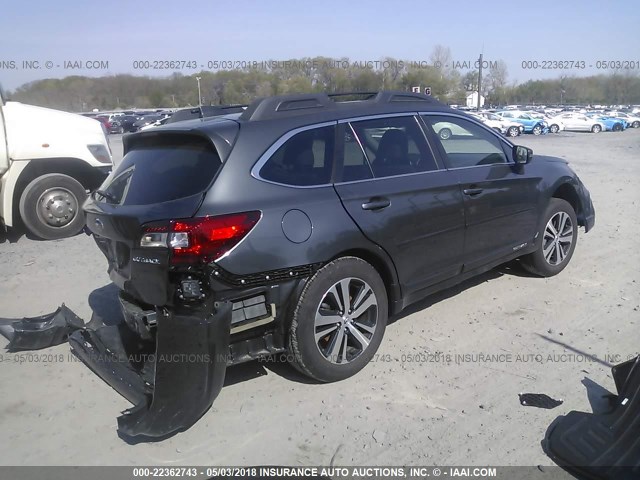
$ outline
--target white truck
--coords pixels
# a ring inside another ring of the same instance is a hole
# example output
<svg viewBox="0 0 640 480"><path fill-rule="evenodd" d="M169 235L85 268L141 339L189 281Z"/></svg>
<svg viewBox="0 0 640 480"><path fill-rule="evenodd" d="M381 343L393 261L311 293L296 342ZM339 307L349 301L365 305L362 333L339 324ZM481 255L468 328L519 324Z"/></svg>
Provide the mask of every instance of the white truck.
<svg viewBox="0 0 640 480"><path fill-rule="evenodd" d="M15 227L21 221L32 234L42 239L56 239L74 235L81 231L85 224L82 206L88 192L98 187L112 169L112 158L106 132L99 121L75 114L8 101L0 88L0 223L7 227Z"/></svg>

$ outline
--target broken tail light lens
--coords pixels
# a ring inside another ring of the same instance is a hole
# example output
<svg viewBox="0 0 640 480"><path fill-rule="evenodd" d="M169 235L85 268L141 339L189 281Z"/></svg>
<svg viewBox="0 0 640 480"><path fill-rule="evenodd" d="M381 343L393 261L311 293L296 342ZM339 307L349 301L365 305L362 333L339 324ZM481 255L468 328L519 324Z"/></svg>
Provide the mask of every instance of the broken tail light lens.
<svg viewBox="0 0 640 480"><path fill-rule="evenodd" d="M171 252L170 264L175 265L185 265L201 263L208 263L219 259L233 248L250 232L262 216L258 210L240 213L218 216L196 218L171 221L168 227L144 226L140 243L140 247L156 247L160 246L169 248Z"/></svg>

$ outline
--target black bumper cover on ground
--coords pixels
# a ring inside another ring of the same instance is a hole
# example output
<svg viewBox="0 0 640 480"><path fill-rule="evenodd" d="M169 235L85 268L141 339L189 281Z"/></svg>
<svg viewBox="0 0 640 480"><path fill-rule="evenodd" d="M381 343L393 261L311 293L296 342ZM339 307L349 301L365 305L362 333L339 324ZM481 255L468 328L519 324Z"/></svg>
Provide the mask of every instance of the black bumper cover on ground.
<svg viewBox="0 0 640 480"><path fill-rule="evenodd" d="M547 432L545 448L550 457L557 463L583 479L612 480L640 480L640 356L613 367L612 372L618 394L613 400L614 406L610 412L598 415L574 411L555 420Z"/></svg>
<svg viewBox="0 0 640 480"><path fill-rule="evenodd" d="M196 310L184 310L173 312L165 310L157 310L157 328L155 345L140 341L139 337L128 335L124 325L78 330L70 335L69 340L72 352L105 381L135 405L118 418L118 432L126 439L158 439L186 429L195 423L208 409L221 390L224 382L229 346L229 337L232 306L230 302L217 302L201 306Z"/></svg>
<svg viewBox="0 0 640 480"><path fill-rule="evenodd" d="M64 343L73 331L84 327L84 322L68 308L63 303L56 311L42 316L19 319L10 319L0 318L0 333L10 341L7 347L9 351L28 350L35 350L50 347Z"/></svg>

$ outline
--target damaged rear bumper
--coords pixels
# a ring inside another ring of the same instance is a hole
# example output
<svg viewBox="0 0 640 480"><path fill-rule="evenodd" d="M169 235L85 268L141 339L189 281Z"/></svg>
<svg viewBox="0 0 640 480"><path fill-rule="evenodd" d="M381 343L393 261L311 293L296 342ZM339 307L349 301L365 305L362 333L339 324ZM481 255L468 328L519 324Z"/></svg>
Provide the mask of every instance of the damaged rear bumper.
<svg viewBox="0 0 640 480"><path fill-rule="evenodd" d="M72 352L113 388L135 405L118 418L118 430L121 436L133 438L147 437L156 439L184 430L192 425L206 412L222 389L228 358L232 302L208 302L191 309L186 308L173 311L162 309L157 310L157 324L155 343L142 341L139 336L132 335L125 326L105 326L95 329L82 329L70 334L69 341Z"/></svg>

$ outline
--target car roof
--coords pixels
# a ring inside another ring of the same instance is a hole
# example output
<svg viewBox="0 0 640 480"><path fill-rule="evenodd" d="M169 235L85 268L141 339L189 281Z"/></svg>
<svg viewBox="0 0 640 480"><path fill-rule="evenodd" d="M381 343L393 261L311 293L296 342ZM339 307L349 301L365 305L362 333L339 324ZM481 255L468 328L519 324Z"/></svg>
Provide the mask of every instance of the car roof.
<svg viewBox="0 0 640 480"><path fill-rule="evenodd" d="M291 123L301 125L364 116L392 113L427 111L444 111L451 112L455 111L448 106L427 95L416 93L400 91L382 91L378 92L354 92L334 94L321 93L285 95L268 97L254 100L238 118L239 122L255 122L279 120L287 120Z"/></svg>
<svg viewBox="0 0 640 480"><path fill-rule="evenodd" d="M404 91L382 91L380 92L364 92L333 94L320 93L283 95L261 98L254 101L242 112L168 123L153 129L153 134L180 133L204 134L212 138L219 136L220 132L230 128L229 122L233 122L243 130L274 139L289 131L298 128L346 119L401 113L432 112L453 113L460 116L464 113L451 108L430 96ZM147 131L130 134L127 143L131 143L138 135L145 135Z"/></svg>

